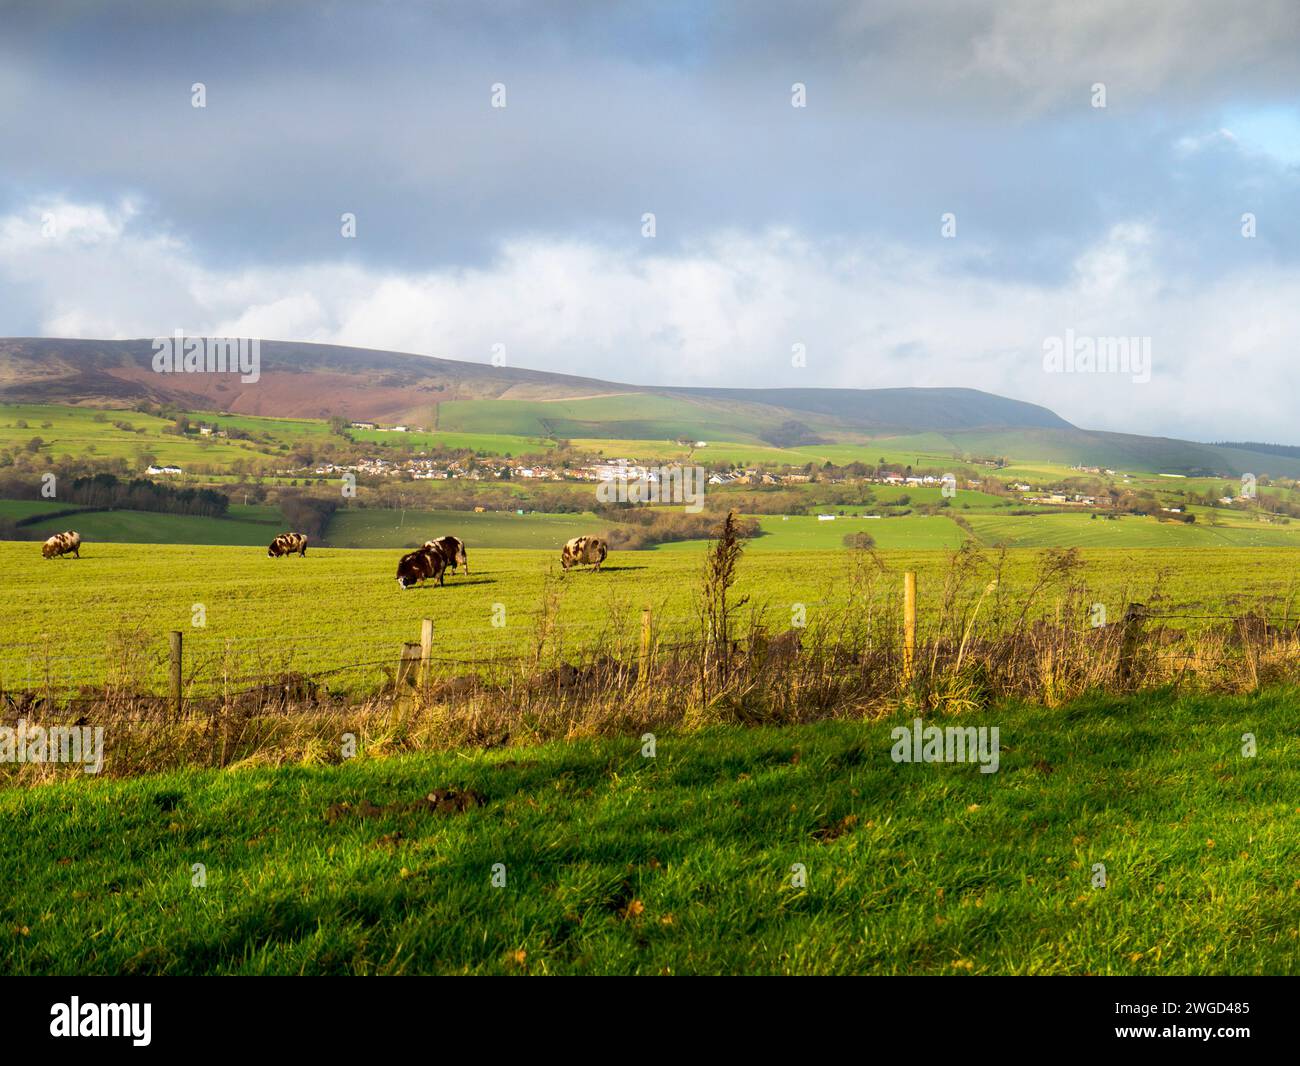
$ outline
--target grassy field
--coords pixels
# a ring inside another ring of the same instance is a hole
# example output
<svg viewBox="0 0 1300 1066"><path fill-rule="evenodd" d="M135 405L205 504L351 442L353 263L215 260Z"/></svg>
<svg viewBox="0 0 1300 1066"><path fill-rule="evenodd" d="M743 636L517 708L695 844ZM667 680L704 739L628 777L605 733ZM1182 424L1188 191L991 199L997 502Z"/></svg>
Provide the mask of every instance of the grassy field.
<svg viewBox="0 0 1300 1066"><path fill-rule="evenodd" d="M348 434L356 441L396 448L408 446L421 450L440 449L469 449L482 454L504 456L515 456L544 453L555 446L554 442L540 438L498 433L479 433L448 431L399 433L390 431L349 429Z"/></svg>
<svg viewBox="0 0 1300 1066"><path fill-rule="evenodd" d="M631 440L698 439L712 440L755 441L754 426L735 411L664 396L645 394L625 394L572 400L538 401L487 400L441 402L438 406L437 431L505 433L529 437L594 438Z"/></svg>
<svg viewBox="0 0 1300 1066"><path fill-rule="evenodd" d="M1234 547L1300 547L1300 523L1287 526L1250 522L1227 521L1216 527L1199 521L1193 525L1159 520L1155 517L1123 515L1113 520L1102 517L1093 520L1087 513L1067 514L1058 513L1029 516L1000 516L973 514L967 517L978 538L987 545L1004 544L1009 547L1048 547L1211 548Z"/></svg>
<svg viewBox="0 0 1300 1066"><path fill-rule="evenodd" d="M416 547L430 539L453 532L484 548L543 548L558 551L568 539L586 533L596 533L608 527L609 522L590 514L518 514L514 512L418 511L396 511L371 508L336 512L327 530L327 538L332 546L347 548L391 548Z"/></svg>
<svg viewBox="0 0 1300 1066"><path fill-rule="evenodd" d="M970 536L953 519L966 519L981 545L1021 548L1167 548L1300 547L1300 522L1285 524L1262 521L1252 513L1194 508L1196 525L1141 516L1092 519L1088 512L1061 513L1018 505L988 494L964 489L941 514L906 513L909 509L942 502L939 487L874 486L872 503L826 506L824 512L836 515L835 521L819 521L815 515L758 515L762 533L752 544L757 551L841 550L846 534L868 531L882 549L955 548ZM453 532L483 547L516 549L537 548L558 549L570 536L606 533L612 522L591 514L516 513L510 510L481 513L451 509L409 510L345 507L334 513L322 540L338 548L410 548L428 539L429 531ZM126 511L87 513L72 523L87 540L129 543L253 545L263 543L286 526L275 508L235 504L226 519L215 520ZM5 501L0 501L0 518L26 519L47 511L67 510L59 501ZM50 533L70 527L67 516L27 526L32 532ZM705 540L663 544L658 551L700 551ZM1039 513L1009 515L1010 506ZM430 482L436 491L451 482Z"/></svg>
<svg viewBox="0 0 1300 1066"><path fill-rule="evenodd" d="M719 729L658 737L655 758L643 758L639 736L553 744L523 751L426 753L342 763L189 772L121 780L76 775L44 787L0 791L0 882L0 971L11 974L705 974L1299 974L1300 750L1293 710L1300 692L1279 690L1252 697L1094 699L1056 709L1001 706L960 718L961 725L999 728L999 772L983 774L973 765L894 763L891 730L909 717L785 728ZM434 788L472 791L482 802L460 813L434 814L419 803ZM1256 735L1259 755L1243 758L1240 737Z"/></svg>
<svg viewBox="0 0 1300 1066"><path fill-rule="evenodd" d="M697 631L693 605L703 561L699 551L612 552L601 573L577 572L558 578L559 550L487 550L468 537L471 574L450 577L446 584L399 592L394 579L399 550L310 549L306 558L267 559L264 538L249 547L85 543L81 559L42 560L34 543L0 542L0 570L7 576L0 623L7 640L0 650L0 687L98 683L122 670L143 671L152 691L162 691L167 631L181 628L200 691L209 691L224 668L237 677L291 670L318 671L371 662L328 677L330 687L351 692L376 686L404 642L418 639L420 619L428 616L449 637L444 654L471 665L500 656L520 656L534 649L540 609L550 590L557 594L555 638L563 649L589 650L612 636L635 633L643 603L652 606L664 640ZM1300 554L1293 550L1235 548L1219 551L1100 549L1084 552L1085 574L1091 595L1117 613L1130 598L1192 618L1171 623L1194 628L1216 624L1201 616L1260 608L1277 617L1292 612ZM848 552L819 552L813 565L805 551L760 551L765 538L754 541L741 564L734 595L751 597L748 610L765 609L770 625L786 629L798 604L805 605L809 626L837 616L850 596ZM896 611L903 570L918 571L922 624L937 610L950 557L948 551L885 550L876 595ZM989 611L998 611L1032 586L1042 558L1039 551L1011 551ZM977 573L980 583L991 577L991 557ZM903 519L861 523L885 530ZM196 604L203 607L203 626L192 625ZM937 528L958 530L954 524L936 517ZM133 661L124 649L136 648L144 661ZM437 525L413 536L443 533Z"/></svg>
<svg viewBox="0 0 1300 1066"><path fill-rule="evenodd" d="M783 552L844 550L844 537L857 532L869 532L879 548L914 550L958 547L967 535L951 520L938 516L908 516L904 518L867 518L860 515L848 515L829 521L820 520L815 516L765 516L758 516L763 535L752 540L749 547L756 552ZM684 541L659 545L655 553L700 552L707 541Z"/></svg>
<svg viewBox="0 0 1300 1066"><path fill-rule="evenodd" d="M55 500L0 500L0 517L16 521L32 518L46 513L61 512L77 509L75 505L71 505Z"/></svg>
<svg viewBox="0 0 1300 1066"><path fill-rule="evenodd" d="M86 541L134 543L209 545L267 545L285 526L276 508L256 506L231 505L228 517L221 519L124 510L91 512L34 523L26 529L45 535L74 527Z"/></svg>
<svg viewBox="0 0 1300 1066"><path fill-rule="evenodd" d="M35 436L43 441L42 453L53 457L94 458L123 458L136 463L145 452L159 464L184 466L196 463L222 467L239 460L257 459L261 453L249 442L197 437L185 437L162 432L170 421L132 411L97 411L93 409L52 405L22 405L0 404L0 448L26 445ZM113 425L115 421L129 424L134 428L128 432ZM25 420L27 429L17 425ZM283 422L288 420L265 420L269 422Z"/></svg>

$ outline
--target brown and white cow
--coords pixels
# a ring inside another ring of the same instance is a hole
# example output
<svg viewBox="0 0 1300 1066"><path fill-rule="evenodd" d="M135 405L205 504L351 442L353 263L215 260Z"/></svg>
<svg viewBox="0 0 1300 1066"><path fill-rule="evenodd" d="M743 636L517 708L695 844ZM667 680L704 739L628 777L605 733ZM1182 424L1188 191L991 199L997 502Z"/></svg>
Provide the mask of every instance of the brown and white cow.
<svg viewBox="0 0 1300 1066"><path fill-rule="evenodd" d="M396 579L400 589L408 589L426 580L435 579L442 585L446 563L441 553L426 545L403 556L399 562Z"/></svg>
<svg viewBox="0 0 1300 1066"><path fill-rule="evenodd" d="M455 574L457 567L463 567L466 575L469 574L466 549L464 543L460 538L448 535L426 542L423 547L437 552L443 559L446 571Z"/></svg>
<svg viewBox="0 0 1300 1066"><path fill-rule="evenodd" d="M79 533L71 530L51 536L42 546L42 554L44 558L48 559L70 554L79 559L79 549L82 541Z"/></svg>
<svg viewBox="0 0 1300 1066"><path fill-rule="evenodd" d="M598 571L608 552L607 546L604 540L595 536L581 536L569 540L563 547L561 560L562 568L565 572L572 566L591 565L594 571Z"/></svg>
<svg viewBox="0 0 1300 1066"><path fill-rule="evenodd" d="M268 548L268 557L275 558L296 553L305 558L308 541L308 535L302 533L290 532L278 535Z"/></svg>

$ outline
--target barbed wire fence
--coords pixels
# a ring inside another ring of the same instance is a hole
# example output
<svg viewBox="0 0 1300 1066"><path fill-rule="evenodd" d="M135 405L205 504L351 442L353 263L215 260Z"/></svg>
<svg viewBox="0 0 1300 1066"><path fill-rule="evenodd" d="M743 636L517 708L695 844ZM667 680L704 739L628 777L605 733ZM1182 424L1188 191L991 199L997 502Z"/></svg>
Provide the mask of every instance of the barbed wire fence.
<svg viewBox="0 0 1300 1066"><path fill-rule="evenodd" d="M0 644L0 685L11 710L38 697L48 706L107 698L157 705L180 717L187 707L208 706L254 697L286 701L327 695L341 699L395 692L467 675L488 681L611 657L645 670L648 646L656 654L701 651L705 642L699 613L644 607L623 612L630 617L566 618L544 608L513 613L509 627L476 626L472 631L449 620L423 619L414 640L403 640L392 626L311 634L292 624L283 634L219 635L200 629L114 634L101 645L68 649L50 638ZM1283 617L1207 610L1199 603L1183 608L1144 608L1109 625L1128 627L1159 625L1164 633L1188 623L1221 623L1242 633L1296 633L1298 620L1287 609ZM887 614L885 629L906 674L919 650L917 604L886 594L868 606L849 593L800 602L804 612L825 608L847 619L869 606ZM1223 643L1217 652L1144 649L1145 658L1168 661L1225 662L1242 654ZM733 644L742 652L751 638L737 635ZM762 604L759 615L774 608Z"/></svg>

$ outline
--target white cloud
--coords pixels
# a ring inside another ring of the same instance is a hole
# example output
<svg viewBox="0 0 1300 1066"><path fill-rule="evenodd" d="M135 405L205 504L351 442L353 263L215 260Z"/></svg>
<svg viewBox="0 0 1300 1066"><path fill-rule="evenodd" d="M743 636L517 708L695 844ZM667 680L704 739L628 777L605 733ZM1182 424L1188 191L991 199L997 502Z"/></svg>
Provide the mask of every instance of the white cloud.
<svg viewBox="0 0 1300 1066"><path fill-rule="evenodd" d="M928 248L809 241L790 229L717 233L673 254L661 254L650 240L629 250L578 241L517 240L504 244L489 267L404 274L330 262L283 268L222 269L202 263L185 244L149 228L135 206L54 204L65 225L55 236L41 236L42 203L0 220L0 282L13 286L5 317L27 314L45 336L120 338L187 332L335 343L486 362L495 343L505 344L508 364L646 384L762 386L966 386L1042 403L1082 426L1206 439L1221 436L1300 441L1288 400L1299 383L1291 346L1300 329L1300 273L1277 266L1195 282L1161 266L1179 254L1147 220L1117 224L1074 257L1073 267L1059 283L1011 281L976 272L980 250L936 239ZM1082 336L1150 336L1154 353L1151 382L1140 386L1124 375L1045 374L1042 343L1068 330ZM807 347L807 368L790 366L795 342Z"/></svg>

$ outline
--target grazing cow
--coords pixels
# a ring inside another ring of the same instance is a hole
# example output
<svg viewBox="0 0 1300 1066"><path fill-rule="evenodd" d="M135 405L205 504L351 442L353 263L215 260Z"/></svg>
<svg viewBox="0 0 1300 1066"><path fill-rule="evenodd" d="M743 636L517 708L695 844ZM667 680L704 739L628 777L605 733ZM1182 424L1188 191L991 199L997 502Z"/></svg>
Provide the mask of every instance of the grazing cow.
<svg viewBox="0 0 1300 1066"><path fill-rule="evenodd" d="M47 559L69 554L79 559L79 549L82 541L79 533L71 530L51 536L42 546L42 556Z"/></svg>
<svg viewBox="0 0 1300 1066"><path fill-rule="evenodd" d="M268 548L268 557L275 558L296 553L305 558L308 541L308 535L301 533L290 532L278 535Z"/></svg>
<svg viewBox="0 0 1300 1066"><path fill-rule="evenodd" d="M445 536L426 542L422 547L436 552L442 556L446 571L455 574L457 567L463 567L467 576L469 574L466 549L464 543L460 538L453 536Z"/></svg>
<svg viewBox="0 0 1300 1066"><path fill-rule="evenodd" d="M405 554L399 562L396 579L400 589L408 589L426 580L436 579L441 586L446 563L443 557L438 551L426 546Z"/></svg>
<svg viewBox="0 0 1300 1066"><path fill-rule="evenodd" d="M595 536L581 536L569 540L564 546L561 559L562 569L566 571L573 566L589 565L593 566L593 572L598 571L608 552L607 546L604 540Z"/></svg>

